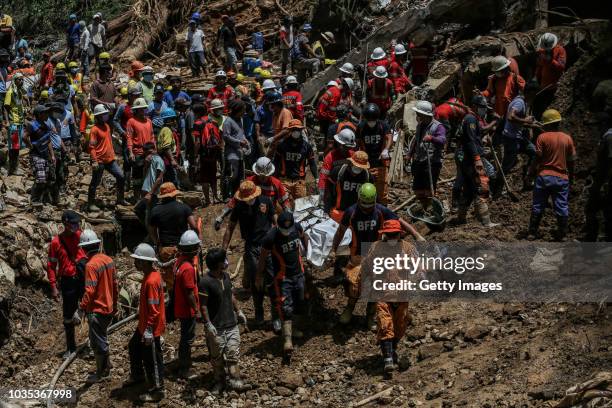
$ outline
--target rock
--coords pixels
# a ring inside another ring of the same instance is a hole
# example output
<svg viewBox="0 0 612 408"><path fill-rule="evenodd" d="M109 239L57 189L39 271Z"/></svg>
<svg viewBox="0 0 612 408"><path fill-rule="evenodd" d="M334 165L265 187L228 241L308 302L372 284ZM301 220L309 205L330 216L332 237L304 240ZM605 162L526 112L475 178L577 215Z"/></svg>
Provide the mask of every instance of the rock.
<svg viewBox="0 0 612 408"><path fill-rule="evenodd" d="M504 304L502 311L504 315L515 316L519 315L519 314L524 310L522 306L517 304Z"/></svg>
<svg viewBox="0 0 612 408"><path fill-rule="evenodd" d="M29 272L31 278L38 280L45 274L45 270L43 264L41 260L34 250L30 248L27 253L26 261L26 265Z"/></svg>
<svg viewBox="0 0 612 408"><path fill-rule="evenodd" d="M275 389L276 393L281 396L286 397L293 395L293 391L290 389L286 387L282 386L277 386Z"/></svg>
<svg viewBox="0 0 612 408"><path fill-rule="evenodd" d="M425 359L435 357L439 355L445 351L443 344L438 342L439 343L432 343L420 346L417 353L417 358L419 362Z"/></svg>
<svg viewBox="0 0 612 408"><path fill-rule="evenodd" d="M84 186L89 186L91 182L92 177L91 174L83 174L79 180L79 183Z"/></svg>
<svg viewBox="0 0 612 408"><path fill-rule="evenodd" d="M489 335L490 330L489 328L481 325L472 325L466 329L464 333L464 338L469 341L473 341L485 337L488 333Z"/></svg>
<svg viewBox="0 0 612 408"><path fill-rule="evenodd" d="M527 392L528 397L538 400L543 400L545 401L553 399L555 395L554 391L550 390L541 389L537 389L535 390L531 390Z"/></svg>
<svg viewBox="0 0 612 408"><path fill-rule="evenodd" d="M301 395L305 395L309 392L308 391L306 388L302 387L298 387L295 391L297 394Z"/></svg>
<svg viewBox="0 0 612 408"><path fill-rule="evenodd" d="M202 206L202 193L200 192L185 191L181 191L178 196L179 200L188 205L193 209L196 209Z"/></svg>
<svg viewBox="0 0 612 408"><path fill-rule="evenodd" d="M15 273L14 269L9 266L4 260L0 258L0 278L4 278L10 282L12 284L16 283L15 282Z"/></svg>
<svg viewBox="0 0 612 408"><path fill-rule="evenodd" d="M292 390L296 390L297 388L302 386L304 383L302 376L298 373L285 373L277 384L286 387Z"/></svg>
<svg viewBox="0 0 612 408"><path fill-rule="evenodd" d="M21 195L14 191L10 190L4 194L4 198L6 203L17 207L22 206L27 204L29 200L25 196Z"/></svg>
<svg viewBox="0 0 612 408"><path fill-rule="evenodd" d="M425 399L428 400L432 400L437 398L441 396L443 392L443 390L431 390L433 391L428 391L425 396Z"/></svg>

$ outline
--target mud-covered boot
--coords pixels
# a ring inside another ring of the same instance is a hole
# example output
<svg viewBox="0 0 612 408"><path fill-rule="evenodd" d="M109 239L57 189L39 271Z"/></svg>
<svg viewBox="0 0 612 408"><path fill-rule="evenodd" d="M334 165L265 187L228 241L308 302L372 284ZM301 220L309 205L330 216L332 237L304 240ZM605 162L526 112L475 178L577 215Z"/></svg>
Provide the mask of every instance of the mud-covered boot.
<svg viewBox="0 0 612 408"><path fill-rule="evenodd" d="M451 224L456 225L462 225L467 223L467 217L468 209L465 205L461 204L460 204L457 211L457 215L456 218L452 220Z"/></svg>
<svg viewBox="0 0 612 408"><path fill-rule="evenodd" d="M555 232L555 240L559 242L563 242L565 239L567 233L568 227L568 217L562 216L557 216L557 229Z"/></svg>
<svg viewBox="0 0 612 408"><path fill-rule="evenodd" d="M90 373L87 378L86 381L87 384L94 384L103 380L104 379L109 377L110 373L110 367L106 368L107 360L107 355L95 354L96 369L95 373Z"/></svg>
<svg viewBox="0 0 612 408"><path fill-rule="evenodd" d="M72 353L76 351L77 348L75 334L75 328L73 323L64 323L65 332L66 340L66 351L63 356L64 359L68 358Z"/></svg>
<svg viewBox="0 0 612 408"><path fill-rule="evenodd" d="M213 387L211 391L214 395L218 395L224 390L226 385L225 374L225 369L223 365L223 360L220 365L213 365L213 369L214 383Z"/></svg>
<svg viewBox="0 0 612 408"><path fill-rule="evenodd" d="M383 358L383 368L384 374L386 378L391 378L392 373L395 369L393 358L393 354L392 341L390 340L384 340L380 342L381 351Z"/></svg>
<svg viewBox="0 0 612 408"><path fill-rule="evenodd" d="M8 174L10 175L19 176L23 176L24 174L19 165L19 150L11 149L9 151L9 163Z"/></svg>
<svg viewBox="0 0 612 408"><path fill-rule="evenodd" d="M542 219L542 214L540 213L541 214L532 213L530 217L529 225L528 230L528 234L527 239L531 241L534 240L538 238L538 231L540 223Z"/></svg>
<svg viewBox="0 0 612 408"><path fill-rule="evenodd" d="M482 200L478 200L476 203L476 210L483 226L490 228L500 225L496 223L492 223L491 220L489 211L488 206L486 202Z"/></svg>
<svg viewBox="0 0 612 408"><path fill-rule="evenodd" d="M125 199L125 187L117 187L117 194L116 201L116 205L124 206L128 206L130 205Z"/></svg>
<svg viewBox="0 0 612 408"><path fill-rule="evenodd" d="M300 339L303 338L304 334L297 326L300 326L300 323L304 320L294 316L292 322L293 322L292 327L292 337L296 339Z"/></svg>
<svg viewBox="0 0 612 408"><path fill-rule="evenodd" d="M350 323L357 300L355 299L349 299L345 308L340 317L340 323L342 324L346 324Z"/></svg>
<svg viewBox="0 0 612 408"><path fill-rule="evenodd" d="M33 205L36 204L42 204L43 196L44 193L46 189L46 183L36 183L32 186L31 193L31 202Z"/></svg>
<svg viewBox="0 0 612 408"><path fill-rule="evenodd" d="M243 382L243 381L240 377L239 367L237 363L230 363L228 367L229 377L229 382L228 384L230 389L237 392L242 392L247 391L251 389L250 385Z"/></svg>
<svg viewBox="0 0 612 408"><path fill-rule="evenodd" d="M292 335L292 320L287 320L283 322L282 326L283 342L283 350L284 354L289 355L293 352Z"/></svg>

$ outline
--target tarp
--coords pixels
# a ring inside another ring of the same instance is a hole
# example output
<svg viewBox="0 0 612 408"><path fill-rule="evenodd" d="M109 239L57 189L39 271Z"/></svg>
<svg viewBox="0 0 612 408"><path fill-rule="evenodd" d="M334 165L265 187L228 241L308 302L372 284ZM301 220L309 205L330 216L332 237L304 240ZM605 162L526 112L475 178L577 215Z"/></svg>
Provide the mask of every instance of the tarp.
<svg viewBox="0 0 612 408"><path fill-rule="evenodd" d="M320 267L324 264L325 260L331 249L334 236L338 227L338 223L331 219L322 209L317 206L319 199L319 195L314 195L295 200L294 218L303 228L309 239L309 243L307 253L307 260L315 266ZM338 249L338 253L341 253L348 249L352 239L351 229L347 229L345 234Z"/></svg>

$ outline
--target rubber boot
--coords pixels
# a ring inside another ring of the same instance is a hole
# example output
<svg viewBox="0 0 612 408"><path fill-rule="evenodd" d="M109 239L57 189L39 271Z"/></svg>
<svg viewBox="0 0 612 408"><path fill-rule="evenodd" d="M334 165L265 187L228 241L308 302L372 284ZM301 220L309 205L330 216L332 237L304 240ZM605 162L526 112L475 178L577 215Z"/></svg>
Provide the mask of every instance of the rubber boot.
<svg viewBox="0 0 612 408"><path fill-rule="evenodd" d="M468 209L465 205L461 204L460 204L457 211L457 217L454 219L452 223L456 225L460 225L468 223L467 222L467 215Z"/></svg>
<svg viewBox="0 0 612 408"><path fill-rule="evenodd" d="M131 205L125 200L125 186L122 187L117 187L117 192L116 205L127 206Z"/></svg>
<svg viewBox="0 0 612 408"><path fill-rule="evenodd" d="M178 376L183 379L190 379L194 376L191 372L192 361L191 356L191 346L183 352L183 353L179 352L179 371Z"/></svg>
<svg viewBox="0 0 612 408"><path fill-rule="evenodd" d="M42 203L43 195L45 191L46 187L46 183L35 183L32 188L31 191L31 203L33 204L38 203Z"/></svg>
<svg viewBox="0 0 612 408"><path fill-rule="evenodd" d="M283 321L282 327L283 339L283 352L286 354L291 354L293 350L292 337L292 321L290 320L285 320L287 321Z"/></svg>
<svg viewBox="0 0 612 408"><path fill-rule="evenodd" d="M95 353L96 371L97 372L89 374L86 380L86 384L93 384L103 380L104 379L109 377L110 373L110 367L108 367L108 355L96 354Z"/></svg>
<svg viewBox="0 0 612 408"><path fill-rule="evenodd" d="M240 377L239 367L237 363L230 363L228 367L229 377L229 386L233 391L240 392L248 391L251 387L247 384L244 383Z"/></svg>
<svg viewBox="0 0 612 408"><path fill-rule="evenodd" d="M358 299L348 299L347 305L346 306L340 317L340 323L342 324L346 324L350 323L357 300Z"/></svg>
<svg viewBox="0 0 612 408"><path fill-rule="evenodd" d="M562 216L557 216L557 229L555 232L555 237L556 241L563 242L567 233L568 227L568 217Z"/></svg>
<svg viewBox="0 0 612 408"><path fill-rule="evenodd" d="M8 173L9 175L22 176L24 175L23 171L20 169L19 164L19 150L14 149L10 149L9 152L9 164Z"/></svg>
<svg viewBox="0 0 612 408"><path fill-rule="evenodd" d="M302 319L296 316L294 316L292 322L293 322L292 329L292 337L296 339L300 339L304 337L304 333L295 326L301 326Z"/></svg>
<svg viewBox="0 0 612 408"><path fill-rule="evenodd" d="M54 184L51 189L50 194L51 192L51 203L55 206L59 206L63 203L62 202L60 198L60 190L59 186L56 185L58 184Z"/></svg>
<svg viewBox="0 0 612 408"><path fill-rule="evenodd" d="M399 340L396 339L392 340L392 356L393 362L396 368L399 368L399 356L397 352L398 341Z"/></svg>
<svg viewBox="0 0 612 408"><path fill-rule="evenodd" d="M395 368L393 358L393 348L391 340L384 340L380 342L381 351L383 356L383 363L384 365L383 370L386 378L390 378Z"/></svg>
<svg viewBox="0 0 612 408"><path fill-rule="evenodd" d="M77 348L75 336L75 329L74 324L70 323L64 323L65 332L66 340L66 349L67 347L66 353L64 356L65 359L67 356L66 354L70 355L71 353L75 352Z"/></svg>
<svg viewBox="0 0 612 408"><path fill-rule="evenodd" d="M264 309L263 305L264 295L262 291L255 290L253 293L253 302L255 313L255 322L256 326L261 326L265 323L264 316Z"/></svg>
<svg viewBox="0 0 612 408"><path fill-rule="evenodd" d="M490 183L491 199L496 200L501 197L504 185L504 182L502 177L500 173L499 176L494 179L491 180Z"/></svg>
<svg viewBox="0 0 612 408"><path fill-rule="evenodd" d="M541 214L532 213L530 218L527 239L529 240L533 240L537 239L539 226L543 216L542 212Z"/></svg>
<svg viewBox="0 0 612 408"><path fill-rule="evenodd" d="M476 210L479 217L483 226L490 228L498 226L500 224L493 223L491 222L490 215L487 203L480 198L476 203Z"/></svg>
<svg viewBox="0 0 612 408"><path fill-rule="evenodd" d="M367 329L374 332L377 330L377 326L375 318L375 303L368 303L366 309L366 321Z"/></svg>
<svg viewBox="0 0 612 408"><path fill-rule="evenodd" d="M220 394L224 390L225 386L225 369L223 365L223 361L221 359L221 364L217 365L213 364L213 370L214 384L211 392L216 395Z"/></svg>

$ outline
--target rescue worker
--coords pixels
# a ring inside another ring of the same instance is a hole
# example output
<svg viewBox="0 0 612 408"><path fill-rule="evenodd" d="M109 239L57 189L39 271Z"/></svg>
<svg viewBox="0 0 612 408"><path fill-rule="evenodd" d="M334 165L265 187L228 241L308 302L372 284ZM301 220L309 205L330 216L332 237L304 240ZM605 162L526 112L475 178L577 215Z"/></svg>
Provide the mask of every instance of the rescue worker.
<svg viewBox="0 0 612 408"><path fill-rule="evenodd" d="M442 155L446 141L446 131L443 125L433 118L433 105L427 101L418 101L415 107L411 108L416 112L417 123L418 122L415 138L409 148L407 160L411 165L411 172L413 176L413 190L424 212L428 211L432 201L431 190L435 192L439 175L442 165ZM429 167L431 167L431 180L430 178Z"/></svg>
<svg viewBox="0 0 612 408"><path fill-rule="evenodd" d="M511 102L525 86L525 81L521 76L511 72L510 67L510 60L502 56L498 56L493 59L491 67L493 75L489 76L488 81L487 88L480 93L490 101L494 100L494 112L501 118L505 118L508 107Z"/></svg>
<svg viewBox="0 0 612 408"><path fill-rule="evenodd" d="M190 102L191 102L191 97L184 91L182 89L183 84L180 75L172 75L170 79L171 88L164 93L164 100L169 108L175 108L175 102L178 98L182 98Z"/></svg>
<svg viewBox="0 0 612 408"><path fill-rule="evenodd" d="M154 91L156 90L156 86L154 82L154 72L153 68L149 66L142 67L141 78L137 85L141 92L143 97L147 104L149 104L153 101L154 97Z"/></svg>
<svg viewBox="0 0 612 408"><path fill-rule="evenodd" d="M355 85L354 86L354 81L350 78L342 78L340 84L341 95L339 105L343 105L347 106L351 111L355 107L353 90ZM336 117L337 119L337 114Z"/></svg>
<svg viewBox="0 0 612 408"><path fill-rule="evenodd" d="M559 80L566 69L567 57L566 51L563 46L559 43L558 38L554 33L545 33L540 38L538 44L535 78L540 85L540 89L537 97L534 103L534 117L539 120L544 110L550 106L556 92Z"/></svg>
<svg viewBox="0 0 612 408"><path fill-rule="evenodd" d="M216 72L215 79L215 85L209 89L206 101L206 104L209 110L211 109L211 104L214 99L220 99L224 104L224 113L226 116L229 112L229 102L235 99L235 93L232 87L227 84L227 76L225 71L221 70Z"/></svg>
<svg viewBox="0 0 612 408"><path fill-rule="evenodd" d="M447 151L453 150L452 148L456 143L457 132L461 128L461 124L465 115L466 115L470 108L464 104L458 97L450 97L447 101L436 106L434 118L440 122L445 127L447 136Z"/></svg>
<svg viewBox="0 0 612 408"><path fill-rule="evenodd" d="M111 78L112 74L110 65L99 65L99 77L92 83L90 93L90 103L92 111L97 104L104 104L110 112L114 112L116 108L116 90Z"/></svg>
<svg viewBox="0 0 612 408"><path fill-rule="evenodd" d="M243 52L243 47L237 39L237 35L236 31L234 18L223 14L222 19L222 24L218 31L216 43L217 45L217 49L223 49L225 66L226 70L232 70L237 73L237 51Z"/></svg>
<svg viewBox="0 0 612 408"><path fill-rule="evenodd" d="M118 287L115 264L111 258L101 252L101 242L94 230L86 229L81 233L79 245L86 255L85 276L85 290L78 309L74 315L73 322L76 326L81 323L83 315L87 315L89 330L89 343L94 353L96 364L96 371L87 377L86 384L92 384L110 378L110 353L107 330L111 323L114 315L117 313Z"/></svg>
<svg viewBox="0 0 612 408"><path fill-rule="evenodd" d="M195 153L199 158L200 180L205 198L205 205L211 204L210 193L212 192L213 199L212 202L217 203L222 202L223 198L218 195L217 180L217 163L222 164L223 143L221 133L221 128L225 118L223 115L224 106L222 100L216 99L211 102L211 109L209 115L196 120L194 125ZM193 110L196 111L197 104Z"/></svg>
<svg viewBox="0 0 612 408"><path fill-rule="evenodd" d="M379 106L381 118L385 118L387 112L391 107L396 97L393 82L388 77L388 73L384 66L378 66L374 71L372 79L368 80L367 95L367 102L375 104Z"/></svg>
<svg viewBox="0 0 612 408"><path fill-rule="evenodd" d="M336 115L336 111L341 99L341 92L339 85L336 81L329 81L326 90L319 100L317 108L317 118L319 122L319 126L322 137L326 139L328 129L335 121L337 117Z"/></svg>
<svg viewBox="0 0 612 408"><path fill-rule="evenodd" d="M179 168L180 150L180 137L177 131L177 114L173 108L168 108L161 113L161 117L164 121L164 126L160 131L156 139L156 144L159 154L164 161L165 168L164 177L164 182L171 182L178 186L178 172L182 170Z"/></svg>
<svg viewBox="0 0 612 408"><path fill-rule="evenodd" d="M329 127L326 138L327 142L324 153L326 154L333 149L334 145L334 136L344 129L347 128L356 133L357 131L358 119L353 114L351 108L346 105L340 104L336 109L336 122Z"/></svg>
<svg viewBox="0 0 612 408"><path fill-rule="evenodd" d="M287 68L290 62L290 52L293 45L294 36L293 27L293 18L290 16L284 16L279 30L279 40L281 55L282 67L281 71L283 76L287 74Z"/></svg>
<svg viewBox="0 0 612 408"><path fill-rule="evenodd" d="M384 67L386 72L389 67L389 60L386 58L386 54L382 47L376 47L370 56L370 60L367 64L367 68L368 80L372 78L376 69L380 66Z"/></svg>
<svg viewBox="0 0 612 408"><path fill-rule="evenodd" d="M302 95L299 89L299 84L295 76L288 76L285 82L285 87L284 91L282 95L284 105L291 113L294 119L298 119L303 122L304 120L304 108L302 100Z"/></svg>
<svg viewBox="0 0 612 408"><path fill-rule="evenodd" d="M132 173L132 185L135 199L140 197L141 186L144 176L145 165L144 146L147 143L154 143L154 138L152 122L149 118L145 116L145 112L148 106L144 98L137 98L131 108L133 117L128 120L126 126L126 134L128 157Z"/></svg>
<svg viewBox="0 0 612 408"><path fill-rule="evenodd" d="M272 121L274 115L268 102L277 98L276 85L274 81L266 79L263 83L262 91L265 92L262 103L257 106L254 117L255 129L255 135L257 142L256 146L263 146L266 142L266 140L274 136L274 131ZM258 149L261 151L264 149Z"/></svg>
<svg viewBox="0 0 612 408"><path fill-rule="evenodd" d="M54 81L53 71L54 69L53 64L51 61L51 53L46 50L43 54L43 65L40 72L39 85L40 88L46 90L51 86Z"/></svg>
<svg viewBox="0 0 612 408"><path fill-rule="evenodd" d="M313 48L311 47L309 38L312 26L306 22L303 26L298 36L294 41L291 49L290 56L292 61L293 67L297 72L297 78L299 83L304 83L306 80L307 73L315 74L320 70L321 60L314 52Z"/></svg>
<svg viewBox="0 0 612 408"><path fill-rule="evenodd" d="M335 167L340 166L347 162L348 158L353 154L353 150L356 146L355 135L351 129L346 128L341 130L338 134L334 135L335 144L334 148L325 155L321 169L318 183L319 197L319 205L324 208L330 200L332 185L333 183L329 177Z"/></svg>
<svg viewBox="0 0 612 408"><path fill-rule="evenodd" d="M364 151L368 154L370 166L370 171L376 179L376 184L378 201L385 206L387 203L388 186L387 179L387 172L390 162L390 157L389 150L393 142L391 130L387 122L380 119L380 111L377 105L372 103L368 103L363 110L363 119L357 127L356 138L359 149Z"/></svg>
<svg viewBox="0 0 612 408"><path fill-rule="evenodd" d="M239 323L246 325L247 320L233 294L232 281L227 271L229 266L225 249L217 248L211 248L207 253L205 261L208 271L200 280L198 284L199 299L201 314L204 324L208 351L213 369L214 385L211 393L216 395L223 391L227 383L230 389L240 393L251 388L240 379L239 361L240 335ZM226 363L230 381L226 383Z"/></svg>
<svg viewBox="0 0 612 408"><path fill-rule="evenodd" d="M274 217L275 213L273 202L270 198L262 194L262 189L250 180L245 180L240 185L239 190L235 193L236 205L231 212L230 221L223 238L223 249L227 250L236 226L239 224L241 236L244 241L244 264L243 287L252 291L256 325L261 326L264 322L264 312L263 303L265 290L272 282L272 269L270 257L266 262L264 277L264 285L261 290L255 285L255 281L261 250L262 240L275 223Z"/></svg>
<svg viewBox="0 0 612 408"><path fill-rule="evenodd" d="M24 87L24 78L22 73L15 73L12 78L11 85L7 90L3 102L3 127L7 129L8 133L9 150L8 155L8 171L9 175L23 176L24 174L19 165L19 152L22 144L23 134L23 128L25 121L25 106L30 102Z"/></svg>
<svg viewBox="0 0 612 408"><path fill-rule="evenodd" d="M612 184L611 180L612 148L612 127L610 127L600 140L597 152L597 159L595 168L593 174L593 182L589 188L589 192L585 210L586 219L585 224L585 241L596 242L598 238L600 226L599 227L598 212L602 210L605 237L603 238L607 242L612 242Z"/></svg>
<svg viewBox="0 0 612 408"><path fill-rule="evenodd" d="M550 109L542 114L542 124L544 133L539 134L536 143L536 158L530 170L530 175L537 175L533 195L533 202L528 234L528 239L537 239L539 226L550 197L552 198L554 212L557 218L557 229L553 237L558 241L563 241L567 232L569 211L569 192L574 176L574 164L576 156L576 150L571 136L558 130L562 119L558 111Z"/></svg>
<svg viewBox="0 0 612 408"><path fill-rule="evenodd" d="M113 126L121 138L123 163L123 170L125 178L125 183L129 189L131 188L132 174L131 164L129 158L129 152L127 144L127 124L130 119L134 117L132 107L135 101L142 96L141 90L137 87L133 87L128 90L128 97L126 102L119 105L115 113L113 120Z"/></svg>
<svg viewBox="0 0 612 408"><path fill-rule="evenodd" d="M278 142L280 139L289 134L288 126L293 118L291 111L284 107L284 103L281 94L277 92L272 98L267 101L273 114L272 119L272 127L274 134L272 140L268 139L267 144Z"/></svg>
<svg viewBox="0 0 612 408"><path fill-rule="evenodd" d="M68 64L68 83L74 88L77 93L82 93L82 89L81 85L82 79L82 75L79 71L79 64L75 61L70 61Z"/></svg>
<svg viewBox="0 0 612 408"><path fill-rule="evenodd" d="M242 119L246 109L244 102L237 100L232 100L229 108L230 112L223 122L222 133L224 148L224 173L223 188L224 198L230 198L238 188L241 181L245 175L244 164L245 158L250 152L251 148L250 144L246 138L242 124Z"/></svg>
<svg viewBox="0 0 612 408"><path fill-rule="evenodd" d="M321 33L321 40L314 41L312 48L314 53L319 59L325 63L326 57L325 50L323 44L326 46L335 43L335 35L331 32L328 31Z"/></svg>
<svg viewBox="0 0 612 408"><path fill-rule="evenodd" d="M61 144L61 139L55 131L54 127L48 123L49 109L44 105L39 104L33 109L34 120L29 123L24 134L24 141L30 150L30 163L34 178L34 184L31 190L31 204L42 204L43 197L52 186L54 179L51 175L50 171L51 163L55 161L53 143L59 147Z"/></svg>
<svg viewBox="0 0 612 408"><path fill-rule="evenodd" d="M73 318L84 290L84 263L80 261L86 257L84 250L79 246L81 233L79 214L71 210L64 210L61 219L63 230L51 240L48 252L47 275L51 289L51 296L55 301L59 301L60 293L58 286L61 291L63 320L66 339L66 351L63 358L67 358L77 350Z"/></svg>
<svg viewBox="0 0 612 408"><path fill-rule="evenodd" d="M287 193L294 203L297 198L307 197L306 178L306 165L308 165L314 180L318 179L317 163L313 149L304 134L304 127L299 119L293 119L288 126L289 133L289 137L286 137L275 146L273 144L272 151L276 170L275 175L279 178Z"/></svg>
<svg viewBox="0 0 612 408"><path fill-rule="evenodd" d="M165 89L162 84L156 84L154 87L154 98L148 105L146 113L147 117L152 121L154 134L157 135L163 126L163 121L161 118L161 113L168 108L167 104L163 99ZM137 87L136 89L141 89Z"/></svg>
<svg viewBox="0 0 612 408"><path fill-rule="evenodd" d="M140 243L132 255L136 269L144 273L140 290L138 314L138 325L128 345L130 364L130 376L123 386L130 387L145 382L145 372L148 387L147 392L139 396L140 402L157 402L165 398L164 385L164 370L163 353L161 347L161 337L165 331L165 306L163 285L159 271L155 267L157 260L154 249L146 243Z"/></svg>
<svg viewBox="0 0 612 408"><path fill-rule="evenodd" d="M491 222L487 201L489 196L489 180L481 157L484 156L483 137L483 129L484 117L487 112L487 101L482 95L475 95L472 99L471 109L465 116L462 122L460 136L458 143L459 156L457 159L458 167L463 182L459 202L459 209L456 223L461 224L466 223L467 213L472 202L476 199L475 208L477 217L485 227L497 226Z"/></svg>
<svg viewBox="0 0 612 408"><path fill-rule="evenodd" d="M116 181L116 205L130 205L125 200L125 177L116 160L112 142L111 129L108 123L108 118L109 112L104 105L100 105L95 106L94 113L95 123L90 132L89 149L92 165L92 176L88 192L88 211L92 212L101 210L95 205L96 190L102 180L103 174L105 170L112 174Z"/></svg>
<svg viewBox="0 0 612 408"><path fill-rule="evenodd" d="M145 67L143 63L138 60L133 60L130 65L130 69L128 72L128 90L132 88L137 87L139 81L140 81L142 72Z"/></svg>
<svg viewBox="0 0 612 408"><path fill-rule="evenodd" d="M181 236L178 246L178 256L173 266L174 272L174 285L169 292L174 299L174 308L173 312L174 318L180 321L180 338L178 350L178 355L179 377L186 379L194 378L190 372L192 364L191 346L195 338L196 320L200 311L197 283L197 274L195 261L200 252L201 241L196 231L192 230L187 230Z"/></svg>
<svg viewBox="0 0 612 408"><path fill-rule="evenodd" d="M407 60L408 52L403 44L397 44L394 48L394 58L390 63L388 69L389 77L393 83L395 92L398 94L404 94L412 88L412 84L404 69L404 65Z"/></svg>
<svg viewBox="0 0 612 408"><path fill-rule="evenodd" d="M65 102L59 98L56 102L50 103L50 114L49 121L60 136L61 141L60 148L55 150L54 154L55 160L51 169L55 175L55 182L51 190L51 195L52 203L57 206L61 204L61 200L60 193L66 191L66 186L68 171L69 152L70 146L66 143L70 143L71 133L74 134L74 124L63 123L62 116L66 115ZM67 127L73 129L67 131ZM68 133L68 137L64 136Z"/></svg>
<svg viewBox="0 0 612 408"><path fill-rule="evenodd" d="M263 290L264 276L270 255L272 259L273 269L273 285L275 293L276 309L282 323L283 351L285 358L289 358L293 350L292 337L299 338L303 337L303 333L295 327L302 323L299 319L305 312L305 274L303 258L306 254L308 249L308 239L299 223L295 223L293 215L290 211L283 211L278 218L278 225L273 227L264 237L258 263L255 284L259 291Z"/></svg>
<svg viewBox="0 0 612 408"><path fill-rule="evenodd" d="M359 80L355 81L355 69L352 63L346 62L339 69L340 73L340 77L336 81L340 84L343 78L349 78L353 80L353 95L356 101L361 101L363 94L363 90L361 86L361 81Z"/></svg>
<svg viewBox="0 0 612 408"><path fill-rule="evenodd" d="M358 192L362 184L374 182L375 178L370 172L369 155L364 151L356 151L344 164L334 167L329 177L335 188L331 191L329 203L326 206L325 210L335 222L340 223L345 210L356 202L358 198Z"/></svg>

